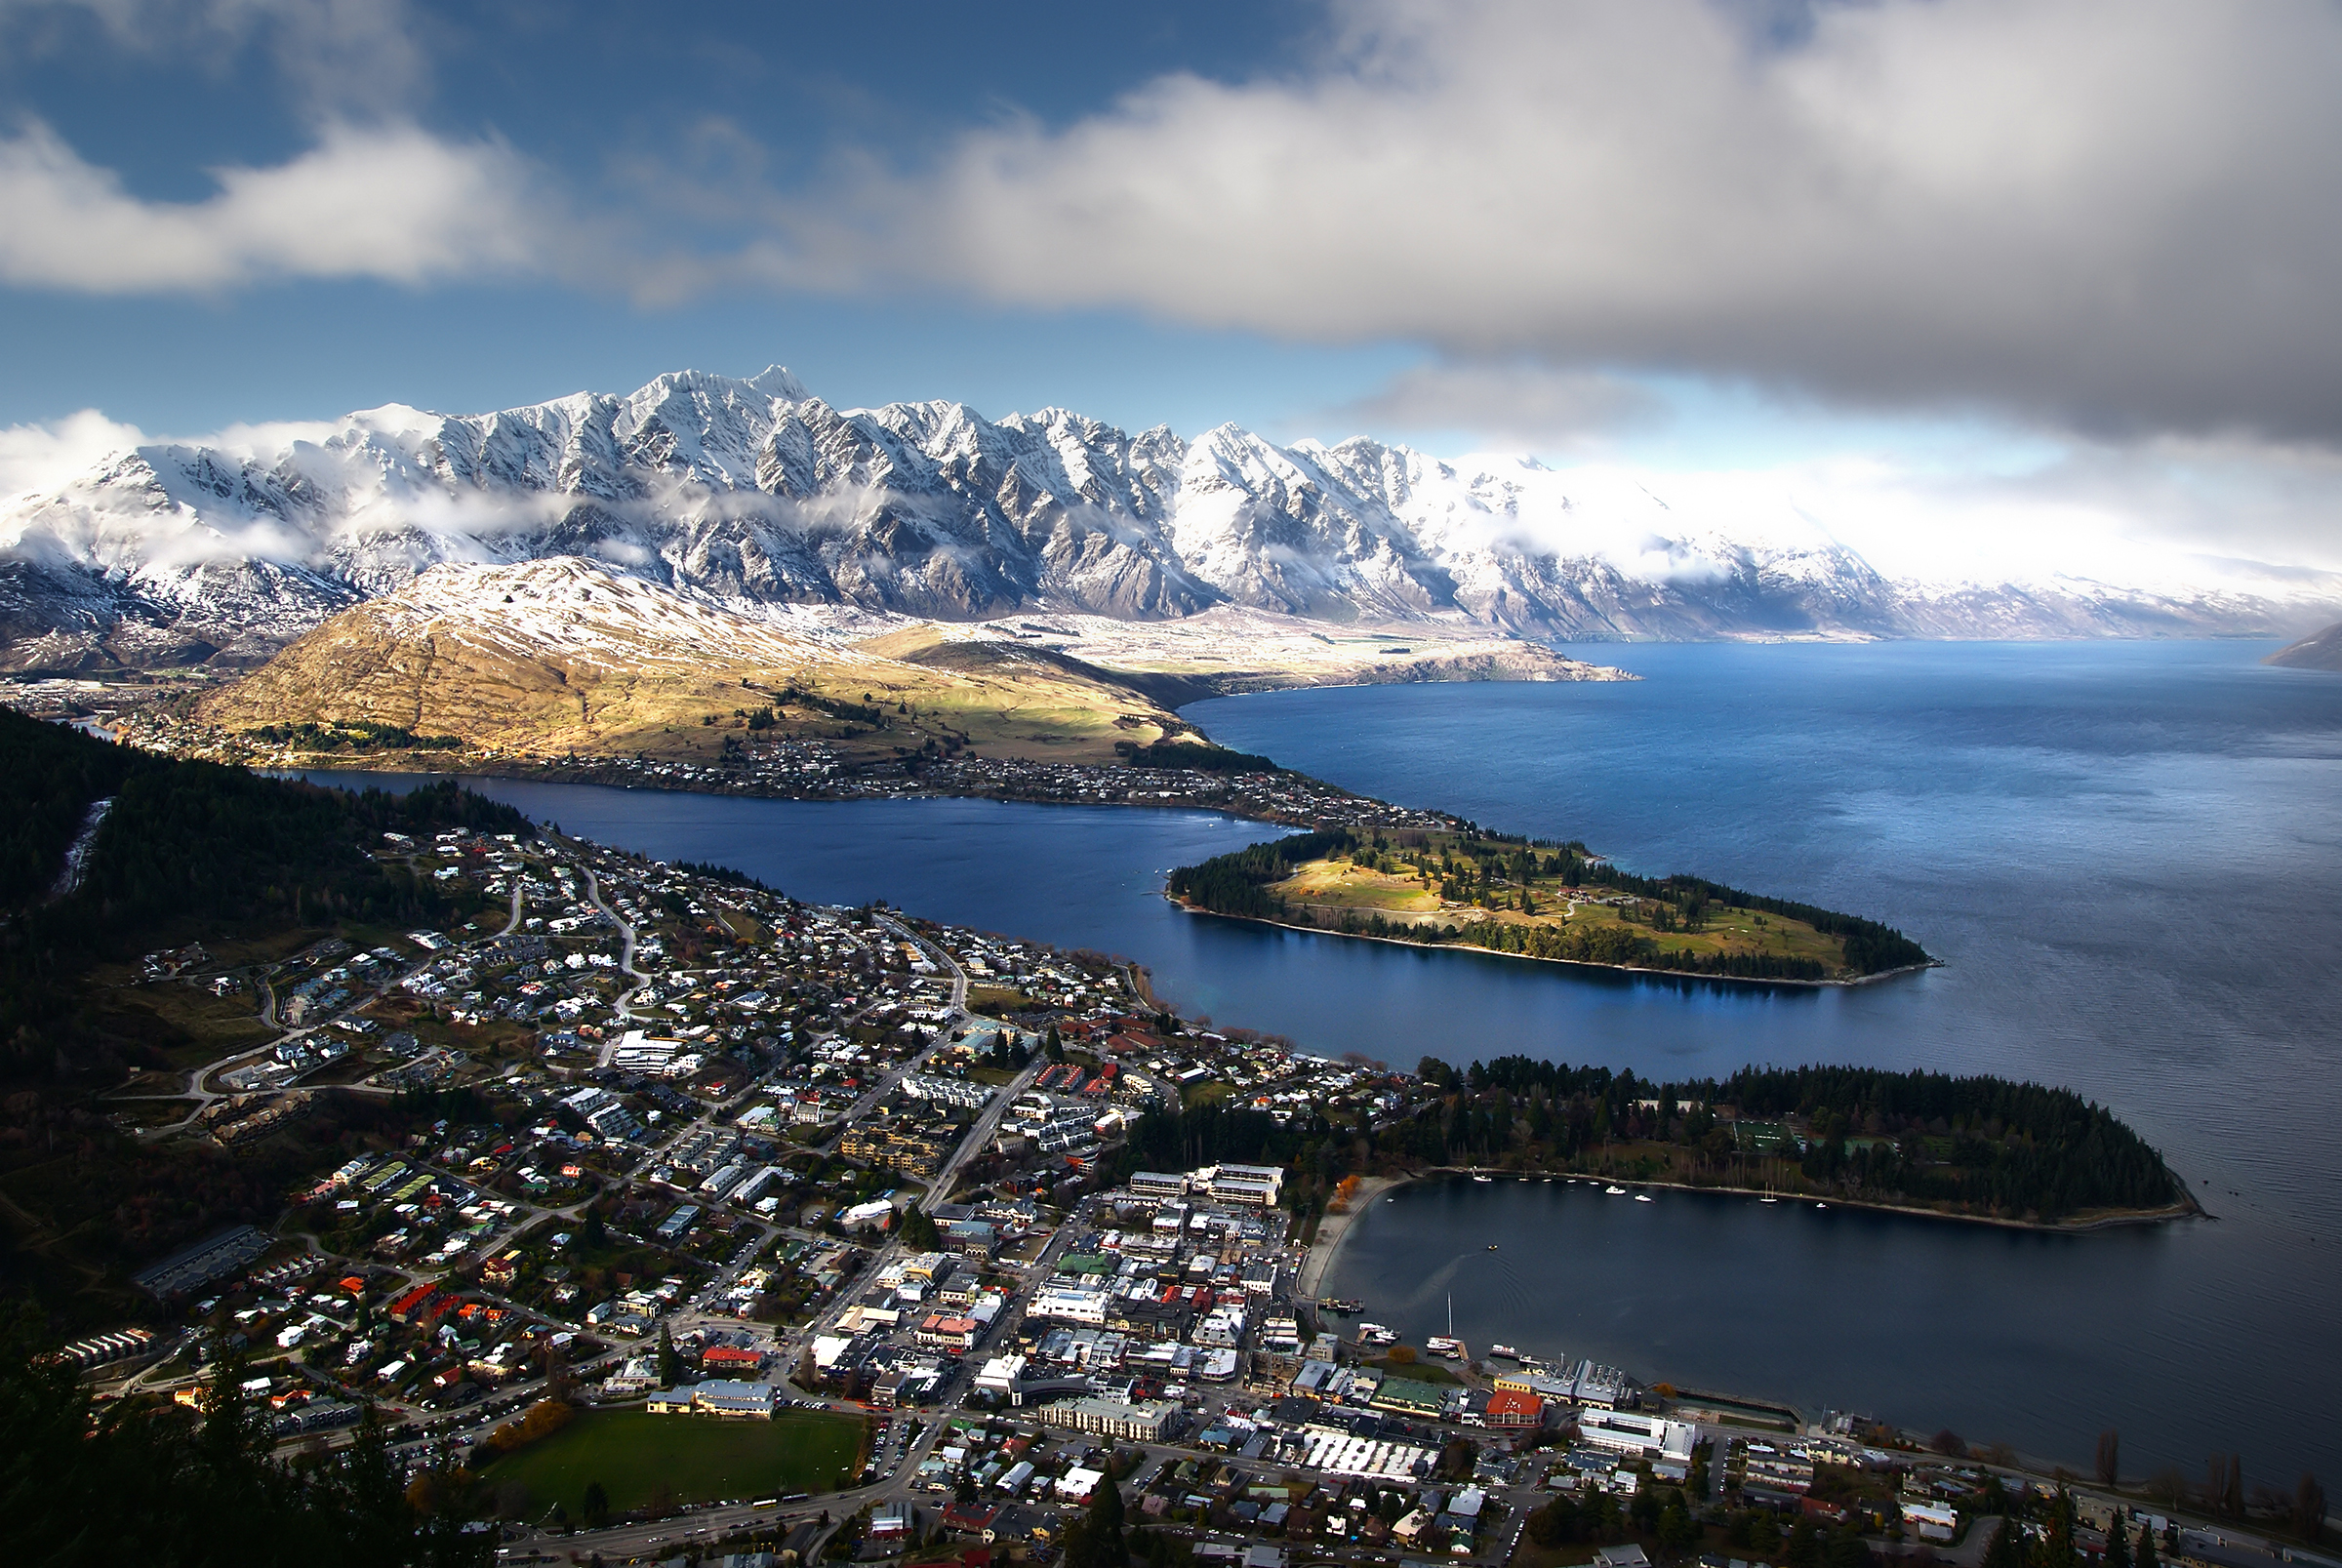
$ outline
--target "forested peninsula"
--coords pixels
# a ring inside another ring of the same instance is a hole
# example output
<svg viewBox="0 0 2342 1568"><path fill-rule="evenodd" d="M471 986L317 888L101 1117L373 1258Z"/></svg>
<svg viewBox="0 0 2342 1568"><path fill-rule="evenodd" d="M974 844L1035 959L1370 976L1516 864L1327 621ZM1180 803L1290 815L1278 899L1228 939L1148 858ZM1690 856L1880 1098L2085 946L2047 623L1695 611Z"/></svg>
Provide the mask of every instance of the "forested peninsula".
<svg viewBox="0 0 2342 1568"><path fill-rule="evenodd" d="M1284 1165L1297 1202L1334 1200L1348 1176L1412 1177L1446 1170L1584 1175L1618 1182L1777 1194L2012 1225L2066 1226L2177 1217L2199 1211L2159 1152L2110 1111L2070 1090L1994 1077L1836 1066L1745 1067L1728 1078L1658 1082L1622 1070L1510 1056L1463 1067L1427 1058L1415 1071L1420 1086L1395 1116L1333 1113L1277 1121L1265 1111L1210 1106L1151 1112L1136 1124L1120 1159L1133 1170L1230 1160Z"/></svg>
<svg viewBox="0 0 2342 1568"><path fill-rule="evenodd" d="M1651 878L1621 870L1578 841L1551 843L1463 826L1452 829L1327 829L1256 844L1171 871L1165 892L1189 909L1362 937L1467 947L1546 960L1791 984L1845 984L1935 963L1918 944L1879 922L1681 874Z"/></svg>

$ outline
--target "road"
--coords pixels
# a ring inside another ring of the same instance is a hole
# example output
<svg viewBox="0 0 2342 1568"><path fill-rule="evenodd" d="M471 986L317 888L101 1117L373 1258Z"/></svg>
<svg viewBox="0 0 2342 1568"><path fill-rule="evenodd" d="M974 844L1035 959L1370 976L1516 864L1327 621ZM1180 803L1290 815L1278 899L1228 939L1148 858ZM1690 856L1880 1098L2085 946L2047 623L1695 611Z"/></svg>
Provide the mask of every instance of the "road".
<svg viewBox="0 0 2342 1568"><path fill-rule="evenodd" d="M578 856L577 864L586 880L588 903L621 932L623 941L618 970L636 984L621 994L614 1005L622 1021L633 1018L632 999L653 983L636 968L634 962L637 945L637 931L633 924L622 919L604 901L599 891L598 878L583 857ZM615 1035L603 1042L597 1057L597 1067L607 1067L620 1041Z"/></svg>

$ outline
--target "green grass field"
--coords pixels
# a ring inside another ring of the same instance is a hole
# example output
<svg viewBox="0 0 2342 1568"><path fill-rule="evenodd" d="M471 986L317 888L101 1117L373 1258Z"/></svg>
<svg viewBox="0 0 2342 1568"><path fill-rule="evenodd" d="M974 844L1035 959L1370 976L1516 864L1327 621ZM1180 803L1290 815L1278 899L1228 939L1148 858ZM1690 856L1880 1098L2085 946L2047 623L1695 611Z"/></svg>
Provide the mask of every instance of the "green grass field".
<svg viewBox="0 0 2342 1568"><path fill-rule="evenodd" d="M861 1457L861 1424L854 1418L811 1410L784 1411L768 1422L619 1410L583 1413L565 1428L490 1466L483 1477L492 1488L518 1481L528 1489L527 1512L533 1516L561 1502L572 1519L580 1517L586 1487L598 1479L615 1514L659 1504L730 1499L746 1500L834 1489L848 1479Z"/></svg>

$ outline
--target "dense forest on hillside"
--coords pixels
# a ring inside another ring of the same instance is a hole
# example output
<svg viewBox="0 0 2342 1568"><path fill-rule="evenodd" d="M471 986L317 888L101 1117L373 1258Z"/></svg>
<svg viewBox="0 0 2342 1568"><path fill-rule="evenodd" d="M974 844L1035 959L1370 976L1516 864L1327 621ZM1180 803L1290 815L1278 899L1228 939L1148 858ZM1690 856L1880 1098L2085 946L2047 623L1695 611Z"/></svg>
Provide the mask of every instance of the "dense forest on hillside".
<svg viewBox="0 0 2342 1568"><path fill-rule="evenodd" d="M1210 912L1259 919L1296 919L1338 932L1432 945L1450 945L1539 958L1746 979L1822 981L1832 973L1818 958L1778 952L1702 951L1666 944L1665 932L1701 930L1711 910L1729 907L1796 920L1842 943L1843 972L1860 977L1930 962L1922 946L1881 923L1789 900L1752 894L1693 876L1642 877L1588 855L1582 842L1540 849L1528 840L1477 833L1462 841L1460 859L1477 868L1477 877L1447 877L1438 889L1447 900L1481 899L1493 878L1515 877L1522 889L1539 876L1567 889L1603 888L1653 902L1649 933L1620 925L1538 925L1468 914L1446 923L1388 919L1380 910L1343 910L1338 916L1294 910L1272 889L1308 862L1344 855L1391 867L1387 841L1334 828L1257 844L1171 871L1166 890L1176 899Z"/></svg>
<svg viewBox="0 0 2342 1568"><path fill-rule="evenodd" d="M0 1285L52 1299L228 1224L269 1221L291 1181L393 1116L386 1104L331 1096L286 1138L238 1154L198 1146L161 1151L120 1134L91 1091L121 1083L127 1069L172 1065L187 1043L118 968L159 947L264 939L281 948L328 933L338 921L443 927L470 918L480 904L365 853L387 830L420 835L454 826L496 831L529 831L520 814L447 784L397 796L375 790L352 794L211 764L159 758L0 709L0 847L11 872L0 923L0 1195L7 1200L14 1246L0 1261ZM93 798L114 799L93 843L80 886L62 899L48 896Z"/></svg>
<svg viewBox="0 0 2342 1568"><path fill-rule="evenodd" d="M2084 1210L2162 1208L2182 1201L2183 1192L2156 1150L2106 1109L2070 1091L1992 1077L1835 1066L1743 1069L1727 1079L1657 1083L1604 1067L1572 1065L1514 1056L1461 1068L1427 1058L1411 1113L1362 1125L1355 1116L1296 1117L1280 1124L1266 1111L1209 1106L1151 1112L1138 1121L1121 1155L1122 1169L1183 1169L1223 1159L1282 1165L1293 1173L1290 1201L1305 1207L1349 1174L1463 1166L1524 1170L1564 1170L1712 1186L1771 1185L1783 1190L2008 1218L2053 1221Z"/></svg>
<svg viewBox="0 0 2342 1568"><path fill-rule="evenodd" d="M58 878L91 802L115 794L141 754L58 726L0 709L0 909L16 908L47 893Z"/></svg>
<svg viewBox="0 0 2342 1568"><path fill-rule="evenodd" d="M242 928L327 925L337 918L397 924L439 924L472 909L425 878L375 861L364 851L386 830L422 834L455 826L491 831L528 830L520 813L446 783L398 796L375 789L353 794L216 764L147 756L53 725L0 710L0 803L29 807L9 821L8 862L18 867L0 940L0 1082L117 1070L137 1062L96 1028L78 992L80 977L96 962L127 959L160 945L231 936ZM96 836L79 889L57 902L41 902L92 799L109 789L115 802Z"/></svg>
<svg viewBox="0 0 2342 1568"><path fill-rule="evenodd" d="M332 1563L341 1568L483 1568L494 1558L494 1536L463 1532L459 1518L421 1514L409 1500L409 1482L371 1421L347 1447L277 1464L266 1402L249 1403L236 1392L240 1369L230 1366L209 1410L199 1419L177 1405L125 1402L98 1409L69 1367L38 1365L20 1335L0 1346L0 1496L7 1498L11 1562L73 1567L123 1562L165 1564L178 1568L257 1568Z"/></svg>

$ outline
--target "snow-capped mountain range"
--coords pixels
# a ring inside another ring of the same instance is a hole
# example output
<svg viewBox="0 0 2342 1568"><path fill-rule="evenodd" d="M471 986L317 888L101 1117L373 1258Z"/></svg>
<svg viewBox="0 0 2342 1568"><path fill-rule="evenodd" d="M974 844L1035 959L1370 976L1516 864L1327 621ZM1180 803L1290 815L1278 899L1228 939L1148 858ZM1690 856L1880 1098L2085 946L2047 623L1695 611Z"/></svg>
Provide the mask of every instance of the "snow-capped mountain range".
<svg viewBox="0 0 2342 1568"><path fill-rule="evenodd" d="M2292 632L2342 615L2342 576L2229 563L2180 586L2076 580L1938 583L1891 581L1811 522L1783 507L1755 504L1728 524L1691 523L1635 482L1500 458L1450 462L1363 438L1282 447L1230 424L1188 442L1161 427L1135 435L1059 408L989 422L963 405L936 402L838 411L778 367L746 381L693 372L663 376L628 396L586 393L488 415L445 416L390 405L324 425L272 429L217 445L151 444L115 454L67 485L0 503L0 668L63 670L193 662L253 663L341 608L400 586L433 564L586 555L707 602L766 613L801 605L966 622L1041 608L1133 620L1179 619L1223 603L1343 623L1435 622L1547 639L1826 636L2074 636Z"/></svg>

